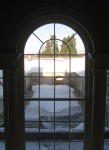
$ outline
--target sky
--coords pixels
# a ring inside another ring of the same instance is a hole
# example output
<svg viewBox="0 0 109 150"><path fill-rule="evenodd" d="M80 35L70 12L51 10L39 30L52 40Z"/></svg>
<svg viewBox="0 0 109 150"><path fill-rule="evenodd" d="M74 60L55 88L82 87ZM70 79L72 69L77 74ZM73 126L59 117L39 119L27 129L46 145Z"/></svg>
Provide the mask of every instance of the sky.
<svg viewBox="0 0 109 150"><path fill-rule="evenodd" d="M54 31L54 24L52 23L50 24L44 25L40 27L36 30L35 29L34 34L39 38L36 38L32 33L29 37L26 43L25 47L25 51L26 55L28 53L38 53L35 51L39 50L40 46L47 40L50 39L50 36L53 35ZM64 37L71 36L76 33L74 30L69 27L65 25L56 23L55 26L55 32L56 38L62 40L63 38ZM77 50L82 51L84 51L85 50L84 45L82 41L82 40L78 34L75 35L75 36L77 43L76 41L76 46ZM59 40L58 42L60 44L61 44Z"/></svg>

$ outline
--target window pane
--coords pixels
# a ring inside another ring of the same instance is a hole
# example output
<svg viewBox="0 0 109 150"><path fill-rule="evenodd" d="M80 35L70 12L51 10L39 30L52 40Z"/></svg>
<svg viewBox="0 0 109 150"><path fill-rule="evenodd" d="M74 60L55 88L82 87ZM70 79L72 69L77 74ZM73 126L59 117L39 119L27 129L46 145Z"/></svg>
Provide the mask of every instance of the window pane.
<svg viewBox="0 0 109 150"><path fill-rule="evenodd" d="M54 85L53 85L43 84L45 85L40 85L40 98L54 98Z"/></svg>
<svg viewBox="0 0 109 150"><path fill-rule="evenodd" d="M84 150L84 145L83 141L74 141L76 142L71 142L70 145L70 150L75 150L73 149L78 150Z"/></svg>
<svg viewBox="0 0 109 150"><path fill-rule="evenodd" d="M45 148L45 150L48 149L46 150L52 149L50 150L54 149L54 142L41 142L40 145L40 150L44 150Z"/></svg>
<svg viewBox="0 0 109 150"><path fill-rule="evenodd" d="M104 143L104 150L108 150L109 148L109 139L107 140L105 140Z"/></svg>
<svg viewBox="0 0 109 150"><path fill-rule="evenodd" d="M55 132L61 132L61 133L65 132L69 132L69 122L65 121L67 122L62 121L64 122L58 121L60 122L55 122Z"/></svg>
<svg viewBox="0 0 109 150"><path fill-rule="evenodd" d="M4 135L4 108L3 95L3 72L4 71L0 70L0 149L1 149L5 150L5 146Z"/></svg>
<svg viewBox="0 0 109 150"><path fill-rule="evenodd" d="M55 104L55 120L58 121L69 121L69 114L70 116L69 111L69 101L56 101Z"/></svg>
<svg viewBox="0 0 109 150"><path fill-rule="evenodd" d="M85 102L83 101L71 101L70 114L71 118L70 116L71 121L84 121L85 119Z"/></svg>
<svg viewBox="0 0 109 150"><path fill-rule="evenodd" d="M42 118L43 120L45 117L45 120L52 121L54 117L54 102L52 101L41 101L40 104L40 115Z"/></svg>
<svg viewBox="0 0 109 150"><path fill-rule="evenodd" d="M104 150L107 150L107 148L109 144L109 135L108 137L109 133L109 70L107 70L107 78L106 91L106 101L105 114L105 130L104 143Z"/></svg>
<svg viewBox="0 0 109 150"><path fill-rule="evenodd" d="M1 142L0 140L0 148L1 150L5 150L5 142Z"/></svg>
<svg viewBox="0 0 109 150"><path fill-rule="evenodd" d="M56 142L55 145L56 150L67 150L69 147L69 142Z"/></svg>
<svg viewBox="0 0 109 150"><path fill-rule="evenodd" d="M26 150L39 150L39 143L37 142L26 142Z"/></svg>
<svg viewBox="0 0 109 150"><path fill-rule="evenodd" d="M38 118L39 116L39 103L36 101L25 101L25 118L31 117L35 117Z"/></svg>
<svg viewBox="0 0 109 150"><path fill-rule="evenodd" d="M51 24L44 25L40 27L36 30L34 32L37 36L38 37L42 40L41 41L45 42L46 41L51 38L49 37L54 34L54 24L53 23L49 23Z"/></svg>

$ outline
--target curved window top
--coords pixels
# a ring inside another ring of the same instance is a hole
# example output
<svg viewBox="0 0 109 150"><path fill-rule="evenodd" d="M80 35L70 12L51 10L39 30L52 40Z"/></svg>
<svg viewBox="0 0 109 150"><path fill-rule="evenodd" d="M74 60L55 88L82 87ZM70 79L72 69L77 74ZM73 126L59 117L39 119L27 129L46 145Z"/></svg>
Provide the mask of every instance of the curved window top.
<svg viewBox="0 0 109 150"><path fill-rule="evenodd" d="M56 54L77 54L79 53L84 54L85 52L85 48L82 40L76 31L75 31L71 28L63 24L55 23L51 23L42 26L37 29L32 33L31 34L28 39L25 45L24 53L27 54L37 54L41 53L42 54L51 54L55 53ZM52 51L52 49L54 50L55 48L55 52ZM47 50L49 46L49 50L47 52Z"/></svg>

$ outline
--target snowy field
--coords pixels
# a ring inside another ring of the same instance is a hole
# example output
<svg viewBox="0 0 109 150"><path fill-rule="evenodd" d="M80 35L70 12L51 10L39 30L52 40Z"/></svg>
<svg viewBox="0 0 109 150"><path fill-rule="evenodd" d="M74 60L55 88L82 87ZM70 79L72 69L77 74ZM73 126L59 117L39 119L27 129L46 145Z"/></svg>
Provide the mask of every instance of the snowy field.
<svg viewBox="0 0 109 150"><path fill-rule="evenodd" d="M83 58L72 58L70 62L68 59L58 58L56 58L55 63L55 72L76 72L81 75L84 75L85 67L85 57L81 57ZM54 72L54 60L52 59L41 59L40 62L40 71L43 72ZM38 72L39 70L39 60L34 60L28 61L26 58L25 60L25 74L27 74L33 72ZM71 65L71 69L70 67L69 65Z"/></svg>
<svg viewBox="0 0 109 150"><path fill-rule="evenodd" d="M58 98L66 98L66 100L64 101L55 101L55 104L54 101L47 100L45 101L40 101L40 103L37 101L30 101L27 105L25 109L25 117L26 125L28 126L29 124L33 126L34 126L35 122L39 121L39 116L42 123L43 128L40 129L40 132L45 132L47 133L52 132L53 134L54 130L54 127L52 123L54 122L54 111L55 113L55 122L57 119L57 123L55 125L55 132L69 132L69 121L65 123L64 121L68 121L69 117L69 106L70 108L70 116L73 116L74 114L82 114L82 110L78 102L79 101L72 101L71 103L68 101L69 95L69 86L67 85L58 85L56 86L57 92L56 94ZM51 97L53 90L53 85L41 85L41 93L40 95L42 98L47 97ZM38 127L34 128L33 128L29 127L31 128L26 128L26 132L31 133L31 132L33 133L37 132L38 134L39 130ZM32 90L34 91L33 94L32 98L37 98L38 94L37 92L38 92L37 86L38 85L34 86ZM74 123L70 126L74 127L72 126L78 125L78 129L84 129L84 124L81 125L76 123L74 125ZM71 98L76 98L76 97L73 92L75 91L72 89L70 90L71 94L70 93ZM58 120L60 120L64 122L59 123ZM78 118L80 118L79 115L78 116L77 121L78 123ZM39 105L40 107L40 113L39 110ZM72 132L71 128L70 131ZM68 104L70 103L70 105Z"/></svg>
<svg viewBox="0 0 109 150"><path fill-rule="evenodd" d="M67 85L56 85L56 98L65 98L67 99L63 101L59 101L55 102L56 106L55 107L57 112L59 112L68 107L69 107L69 100L68 102L69 94L69 86ZM54 96L54 86L52 85L40 85L40 97L43 98L53 98ZM26 114L37 115L39 114L32 112L33 111L35 110L33 109L37 110L38 104L38 102L34 101L30 101L25 110ZM54 110L54 103L53 101L49 101L45 100L47 101L40 102L41 108L46 109L46 111L53 112ZM38 98L38 85L34 86L33 85L32 91L34 91L32 98ZM71 94L70 92L70 98L76 98L76 97L73 92L74 92L73 88L71 88L70 90ZM75 101L70 105L79 107L79 105L77 101Z"/></svg>

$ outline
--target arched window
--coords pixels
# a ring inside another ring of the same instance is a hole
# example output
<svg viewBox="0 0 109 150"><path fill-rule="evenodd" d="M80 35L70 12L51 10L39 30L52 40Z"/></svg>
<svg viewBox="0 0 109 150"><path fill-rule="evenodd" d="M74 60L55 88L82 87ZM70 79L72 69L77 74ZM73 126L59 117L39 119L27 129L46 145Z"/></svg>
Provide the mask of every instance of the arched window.
<svg viewBox="0 0 109 150"><path fill-rule="evenodd" d="M84 137L85 129L84 127L86 123L85 118L85 109L87 93L86 88L89 85L86 85L87 81L86 74L87 74L86 63L86 55L85 46L78 32L72 28L64 24L59 23L55 22L55 23L44 24L32 32L29 37L25 45L24 54L24 83L25 105L25 132L26 150L30 147L34 145L34 148L39 150L44 149L67 149L71 150L76 149L84 149Z"/></svg>

